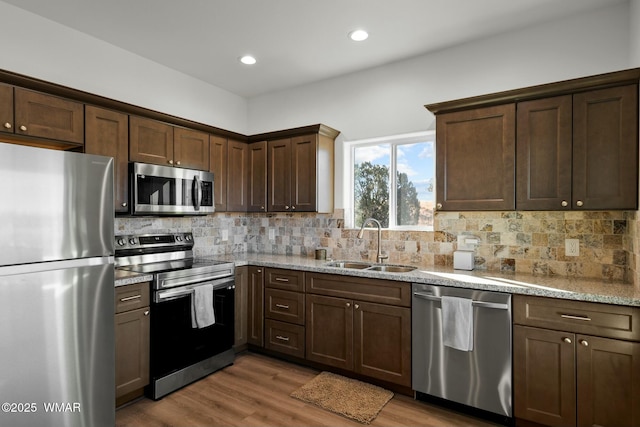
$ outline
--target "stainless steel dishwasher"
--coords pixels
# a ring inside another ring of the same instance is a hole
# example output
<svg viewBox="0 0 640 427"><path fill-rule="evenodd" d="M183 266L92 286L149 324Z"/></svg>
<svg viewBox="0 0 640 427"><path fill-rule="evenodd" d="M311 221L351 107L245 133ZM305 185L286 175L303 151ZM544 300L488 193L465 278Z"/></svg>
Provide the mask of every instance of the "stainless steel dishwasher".
<svg viewBox="0 0 640 427"><path fill-rule="evenodd" d="M416 392L416 399L427 400L431 396L486 411L488 416L497 415L499 419L508 423L512 418L512 339L511 294L420 284L412 284L412 387ZM444 345L442 330L442 296L450 296L471 299L473 319L473 346L471 351L463 351Z"/></svg>

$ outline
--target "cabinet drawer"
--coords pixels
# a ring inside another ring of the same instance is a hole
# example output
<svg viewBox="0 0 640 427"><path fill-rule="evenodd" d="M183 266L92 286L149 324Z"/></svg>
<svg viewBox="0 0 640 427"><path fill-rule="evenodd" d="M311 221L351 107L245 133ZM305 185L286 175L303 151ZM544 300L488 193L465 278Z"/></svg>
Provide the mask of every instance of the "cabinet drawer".
<svg viewBox="0 0 640 427"><path fill-rule="evenodd" d="M149 282L144 282L142 283L134 284L116 287L115 292L115 313L119 313L137 309L144 307L149 306L150 302Z"/></svg>
<svg viewBox="0 0 640 427"><path fill-rule="evenodd" d="M265 348L298 357L304 358L305 338L305 330L304 326L297 325L268 319L265 322L266 331L265 336Z"/></svg>
<svg viewBox="0 0 640 427"><path fill-rule="evenodd" d="M361 278L319 273L307 273L305 281L305 289L307 293L311 293L358 300L368 302L374 302L409 307L411 302L411 287L410 283L376 279Z"/></svg>
<svg viewBox="0 0 640 427"><path fill-rule="evenodd" d="M640 340L640 309L632 307L549 298L514 295L514 323L518 324L571 332L636 341Z"/></svg>
<svg viewBox="0 0 640 427"><path fill-rule="evenodd" d="M300 325L304 325L305 314L304 311L305 306L304 301L304 294L302 293L287 291L276 289L265 289L265 317L272 319L293 323Z"/></svg>
<svg viewBox="0 0 640 427"><path fill-rule="evenodd" d="M285 290L302 292L304 289L304 272L282 269L266 268L265 287Z"/></svg>

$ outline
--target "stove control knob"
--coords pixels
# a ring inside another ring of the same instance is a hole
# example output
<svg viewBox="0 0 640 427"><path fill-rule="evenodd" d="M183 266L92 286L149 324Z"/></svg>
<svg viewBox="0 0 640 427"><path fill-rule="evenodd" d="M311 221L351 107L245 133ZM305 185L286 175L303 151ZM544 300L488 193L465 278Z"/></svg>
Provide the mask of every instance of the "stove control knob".
<svg viewBox="0 0 640 427"><path fill-rule="evenodd" d="M125 246L126 244L126 239L122 238L118 238L120 239L117 239L117 244L120 246Z"/></svg>
<svg viewBox="0 0 640 427"><path fill-rule="evenodd" d="M185 239L186 241L190 241L192 240L192 236L190 234L186 234L188 235L185 235Z"/></svg>
<svg viewBox="0 0 640 427"><path fill-rule="evenodd" d="M130 237L129 242L131 245L135 245L136 243L136 242L135 238L131 238Z"/></svg>
<svg viewBox="0 0 640 427"><path fill-rule="evenodd" d="M177 235L176 238L177 241L180 242L183 240L182 237L183 236Z"/></svg>

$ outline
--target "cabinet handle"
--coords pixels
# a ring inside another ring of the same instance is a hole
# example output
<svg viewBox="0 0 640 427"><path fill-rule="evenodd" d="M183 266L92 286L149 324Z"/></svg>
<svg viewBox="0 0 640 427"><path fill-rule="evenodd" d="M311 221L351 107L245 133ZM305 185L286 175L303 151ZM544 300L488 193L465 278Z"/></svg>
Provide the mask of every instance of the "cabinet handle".
<svg viewBox="0 0 640 427"><path fill-rule="evenodd" d="M141 295L134 295L136 296L125 297L120 299L121 302L125 302L141 298Z"/></svg>
<svg viewBox="0 0 640 427"><path fill-rule="evenodd" d="M266 209L264 208L266 207L262 206L261 205L260 210L264 211Z"/></svg>
<svg viewBox="0 0 640 427"><path fill-rule="evenodd" d="M276 338L276 339L287 342L289 341L289 337L285 337L277 335Z"/></svg>
<svg viewBox="0 0 640 427"><path fill-rule="evenodd" d="M259 269L258 268L257 273L261 273L262 271L263 270Z"/></svg>
<svg viewBox="0 0 640 427"><path fill-rule="evenodd" d="M11 129L12 127L12 126L9 122L5 122L4 125L5 128L7 129Z"/></svg>
<svg viewBox="0 0 640 427"><path fill-rule="evenodd" d="M289 282L289 279L285 278L276 277L274 280L276 281L283 282Z"/></svg>
<svg viewBox="0 0 640 427"><path fill-rule="evenodd" d="M586 347L590 345L589 344L586 340L579 340L580 344L581 344Z"/></svg>
<svg viewBox="0 0 640 427"><path fill-rule="evenodd" d="M582 207L583 206L583 202L580 200L579 199L576 203L576 204L578 207Z"/></svg>
<svg viewBox="0 0 640 427"><path fill-rule="evenodd" d="M560 314L560 317L568 319L586 321L591 321L591 318L587 316L579 315L564 314Z"/></svg>
<svg viewBox="0 0 640 427"><path fill-rule="evenodd" d="M148 316L150 312L151 311L147 310L144 312L144 316Z"/></svg>
<svg viewBox="0 0 640 427"><path fill-rule="evenodd" d="M441 203L437 203L436 205L436 209L442 209L442 207L443 207Z"/></svg>
<svg viewBox="0 0 640 427"><path fill-rule="evenodd" d="M294 210L297 208L294 206L292 206L291 209Z"/></svg>
<svg viewBox="0 0 640 427"><path fill-rule="evenodd" d="M171 166L172 165L174 164L173 160L169 160L168 162Z"/></svg>
<svg viewBox="0 0 640 427"><path fill-rule="evenodd" d="M357 309L359 309L359 304L355 303L357 304L354 304L354 308Z"/></svg>
<svg viewBox="0 0 640 427"><path fill-rule="evenodd" d="M562 208L563 207L567 207L568 206L568 202L565 200L564 199L561 203Z"/></svg>
<svg viewBox="0 0 640 427"><path fill-rule="evenodd" d="M21 125L20 128L21 131L27 131L27 127L23 125Z"/></svg>
<svg viewBox="0 0 640 427"><path fill-rule="evenodd" d="M570 338L566 337L564 337L563 340L566 343L571 344L572 342L572 340Z"/></svg>
<svg viewBox="0 0 640 427"><path fill-rule="evenodd" d="M289 206L287 204L285 207L285 210L289 210Z"/></svg>
<svg viewBox="0 0 640 427"><path fill-rule="evenodd" d="M287 310L289 309L289 305L277 304L275 304L275 307L283 309L287 309Z"/></svg>
<svg viewBox="0 0 640 427"><path fill-rule="evenodd" d="M351 305L351 303L347 302L346 305L346 307L350 307Z"/></svg>
<svg viewBox="0 0 640 427"><path fill-rule="evenodd" d="M122 207L127 207L127 202L123 202L122 205Z"/></svg>

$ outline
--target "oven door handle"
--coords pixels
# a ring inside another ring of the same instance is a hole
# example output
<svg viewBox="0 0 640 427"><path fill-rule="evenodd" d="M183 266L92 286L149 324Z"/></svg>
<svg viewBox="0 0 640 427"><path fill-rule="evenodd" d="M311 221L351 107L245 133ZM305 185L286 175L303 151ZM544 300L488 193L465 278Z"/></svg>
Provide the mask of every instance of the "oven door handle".
<svg viewBox="0 0 640 427"><path fill-rule="evenodd" d="M165 290L161 290L155 293L154 302L159 303L176 299L192 294L194 288L205 285L213 284L213 290L224 289L235 289L235 279L232 277L227 280L220 280L200 282L198 284L179 287Z"/></svg>
<svg viewBox="0 0 640 427"><path fill-rule="evenodd" d="M202 197L202 185L198 176L196 175L194 178L192 186L193 201L193 205L195 210L198 211L200 208Z"/></svg>
<svg viewBox="0 0 640 427"><path fill-rule="evenodd" d="M167 288L166 284L168 281L171 285L171 288L179 286L189 285L197 283L201 283L204 279L201 277L195 277L197 278L173 279L166 279L160 280L158 284L161 289ZM221 271L212 275L207 275L206 279L208 283L212 280L221 279L229 277L230 273L234 273L229 269L225 269L224 271ZM232 275L229 280L234 280Z"/></svg>

